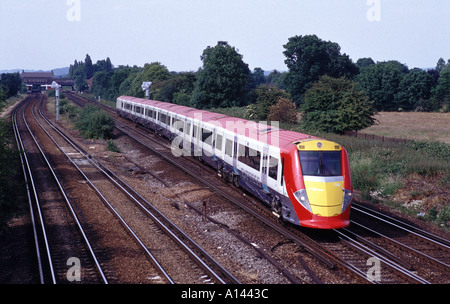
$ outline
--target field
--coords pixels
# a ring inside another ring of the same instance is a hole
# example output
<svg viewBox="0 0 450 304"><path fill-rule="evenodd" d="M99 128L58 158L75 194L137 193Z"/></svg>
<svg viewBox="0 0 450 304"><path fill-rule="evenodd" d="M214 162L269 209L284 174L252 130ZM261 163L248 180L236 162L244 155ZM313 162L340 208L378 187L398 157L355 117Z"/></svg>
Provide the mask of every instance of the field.
<svg viewBox="0 0 450 304"><path fill-rule="evenodd" d="M436 113L414 112L381 112L374 117L378 120L378 123L362 131L362 132L375 135L389 137L418 140L432 140L450 143L450 113Z"/></svg>

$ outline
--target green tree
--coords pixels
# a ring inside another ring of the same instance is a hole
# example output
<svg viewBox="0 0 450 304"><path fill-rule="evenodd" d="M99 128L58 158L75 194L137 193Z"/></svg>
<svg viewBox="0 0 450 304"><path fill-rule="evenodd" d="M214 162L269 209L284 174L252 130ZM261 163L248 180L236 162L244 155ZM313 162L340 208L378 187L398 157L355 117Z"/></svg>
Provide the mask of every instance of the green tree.
<svg viewBox="0 0 450 304"><path fill-rule="evenodd" d="M154 62L149 64L145 64L143 68L136 73L131 73L129 77L131 81L126 81L129 88L125 93L127 95L143 98L145 97L145 93L141 87L143 82L148 81L154 82L150 90L151 95L155 94L155 89L159 87L158 82L166 80L171 76L167 68L167 67L158 62Z"/></svg>
<svg viewBox="0 0 450 304"><path fill-rule="evenodd" d="M263 71L260 67L256 67L251 75L251 79L250 88L253 89L254 89L263 84L266 82L266 78L264 74L264 69Z"/></svg>
<svg viewBox="0 0 450 304"><path fill-rule="evenodd" d="M109 99L110 91L112 89L111 80L113 73L104 71L100 72L96 72L94 75L92 83L93 84L92 93L94 93L96 97L97 96L101 96L106 99Z"/></svg>
<svg viewBox="0 0 450 304"><path fill-rule="evenodd" d="M251 119L255 119L262 120L267 119L270 111L270 107L276 104L282 98L290 99L290 95L284 91L272 86L266 85L260 85L255 91L256 99L255 103L248 106L246 113L246 118Z"/></svg>
<svg viewBox="0 0 450 304"><path fill-rule="evenodd" d="M434 84L433 77L425 71L417 68L416 69L412 69L409 73L405 75L399 83L398 92L395 96L396 107L403 110L408 111L413 110L420 106L420 103L423 103L429 101L431 94L432 89Z"/></svg>
<svg viewBox="0 0 450 304"><path fill-rule="evenodd" d="M235 48L230 46L227 42L219 41L215 47L208 46L203 52L201 59L203 62L203 67L198 71L197 78L192 101L193 106L200 108L216 108L238 106L246 105L249 91L248 84L249 86L250 71L248 65L243 62L243 56L239 54Z"/></svg>
<svg viewBox="0 0 450 304"><path fill-rule="evenodd" d="M360 69L361 70L367 67L375 64L375 63L372 58L360 58L356 63L356 64Z"/></svg>
<svg viewBox="0 0 450 304"><path fill-rule="evenodd" d="M91 58L89 55L90 54L87 54L85 60L85 78L87 79L91 79L93 77L94 71L94 70Z"/></svg>
<svg viewBox="0 0 450 304"><path fill-rule="evenodd" d="M354 82L343 77L339 78L333 78L329 76L323 76L306 92L304 102L301 107L303 115L301 124L304 128L319 131L330 132L342 134L348 131L355 131L363 129L372 125L375 121L372 117L374 114L373 104L362 90L357 89Z"/></svg>
<svg viewBox="0 0 450 304"><path fill-rule="evenodd" d="M157 83L155 88L155 92L153 98L157 100L168 102L177 103L181 103L186 106L186 97L191 98L195 85L196 77L195 73L189 72L183 72L181 73L171 73L168 79ZM176 101L174 96L178 92Z"/></svg>
<svg viewBox="0 0 450 304"><path fill-rule="evenodd" d="M272 85L278 88L278 89L285 90L287 89L286 84L286 78L288 74L288 72L280 72L276 70L273 70L267 77L266 82L270 85Z"/></svg>
<svg viewBox="0 0 450 304"><path fill-rule="evenodd" d="M399 85L403 78L408 72L408 67L396 61L389 61L387 62L379 62L375 65L371 65L363 69L356 79L362 89L365 91L369 98L375 102L374 106L379 111L394 111L398 110L397 104L395 102L395 96L399 91Z"/></svg>
<svg viewBox="0 0 450 304"><path fill-rule="evenodd" d="M83 91L87 89L87 86L86 81L83 75L77 75L75 78L75 87L77 91Z"/></svg>
<svg viewBox="0 0 450 304"><path fill-rule="evenodd" d="M286 58L285 62L289 70L286 80L287 84L287 91L292 94L293 100L300 105L303 99L303 95L320 76L327 75L334 77L346 77L351 79L360 72L358 68L346 54L341 54L340 47L337 43L324 41L320 39L315 35L307 35L305 36L299 36L291 37L286 45L284 45L285 50L284 54Z"/></svg>
<svg viewBox="0 0 450 304"><path fill-rule="evenodd" d="M433 109L431 110L439 110L442 106L444 111L449 112L450 110L450 69L443 72L442 72L437 85L433 91L433 99L432 97L433 103Z"/></svg>
<svg viewBox="0 0 450 304"><path fill-rule="evenodd" d="M7 98L17 95L21 88L22 84L22 80L19 73L5 73L1 75L0 80L0 87L2 87L3 92Z"/></svg>
<svg viewBox="0 0 450 304"><path fill-rule="evenodd" d="M442 57L438 60L435 70L439 73L440 73L446 64L445 65L445 61Z"/></svg>

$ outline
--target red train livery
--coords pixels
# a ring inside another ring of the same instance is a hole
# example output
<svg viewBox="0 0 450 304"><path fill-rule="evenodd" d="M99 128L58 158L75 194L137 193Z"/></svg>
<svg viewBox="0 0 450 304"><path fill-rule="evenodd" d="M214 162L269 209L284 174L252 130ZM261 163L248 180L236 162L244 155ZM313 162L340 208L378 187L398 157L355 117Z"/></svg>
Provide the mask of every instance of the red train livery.
<svg viewBox="0 0 450 304"><path fill-rule="evenodd" d="M244 188L270 206L274 213L286 221L299 226L323 229L343 228L349 225L350 207L353 197L353 191L347 151L339 144L323 139L295 132L280 129L276 126L255 122L169 103L124 96L117 98L117 110L119 114L154 130L172 141L173 154L197 157L217 169L220 175L237 186Z"/></svg>

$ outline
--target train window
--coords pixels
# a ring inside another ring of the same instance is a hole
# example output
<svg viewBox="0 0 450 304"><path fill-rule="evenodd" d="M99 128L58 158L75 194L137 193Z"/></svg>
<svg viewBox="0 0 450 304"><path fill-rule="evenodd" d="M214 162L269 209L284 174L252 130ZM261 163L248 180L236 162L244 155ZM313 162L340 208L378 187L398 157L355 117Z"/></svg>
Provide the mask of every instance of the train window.
<svg viewBox="0 0 450 304"><path fill-rule="evenodd" d="M174 124L174 128L175 128L181 132L185 131L184 130L184 122L182 120L178 119L175 120L174 118L175 123Z"/></svg>
<svg viewBox="0 0 450 304"><path fill-rule="evenodd" d="M278 172L278 159L274 157L270 156L269 161L269 177L273 178L273 179L277 180Z"/></svg>
<svg viewBox="0 0 450 304"><path fill-rule="evenodd" d="M167 124L167 115L165 114L160 114L160 121L165 124Z"/></svg>
<svg viewBox="0 0 450 304"><path fill-rule="evenodd" d="M212 131L210 131L206 129L203 128L202 131L202 140L205 144L212 145Z"/></svg>
<svg viewBox="0 0 450 304"><path fill-rule="evenodd" d="M247 147L248 146L239 145L239 150L238 159L240 162L245 164L258 171L260 170L261 158L261 153L258 151L254 149Z"/></svg>
<svg viewBox="0 0 450 304"><path fill-rule="evenodd" d="M233 143L230 139L226 139L225 150L225 154L230 157L232 157Z"/></svg>
<svg viewBox="0 0 450 304"><path fill-rule="evenodd" d="M191 128L191 123L188 123L187 121L186 126L185 132L188 136Z"/></svg>
<svg viewBox="0 0 450 304"><path fill-rule="evenodd" d="M217 150L222 151L222 146L223 136L218 134L217 133L215 146Z"/></svg>
<svg viewBox="0 0 450 304"><path fill-rule="evenodd" d="M299 151L299 153L303 175L322 176L341 176L341 151Z"/></svg>
<svg viewBox="0 0 450 304"><path fill-rule="evenodd" d="M192 134L193 138L197 138L197 127L195 124L193 127L193 136Z"/></svg>

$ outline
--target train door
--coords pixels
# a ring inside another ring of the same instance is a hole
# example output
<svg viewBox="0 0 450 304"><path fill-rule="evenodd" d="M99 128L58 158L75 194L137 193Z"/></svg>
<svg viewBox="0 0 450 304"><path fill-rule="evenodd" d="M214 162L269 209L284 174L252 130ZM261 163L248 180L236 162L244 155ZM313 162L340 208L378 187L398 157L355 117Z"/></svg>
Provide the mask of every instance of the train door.
<svg viewBox="0 0 450 304"><path fill-rule="evenodd" d="M238 137L235 133L233 144L234 144L233 149L233 166L236 171L238 168L238 147Z"/></svg>
<svg viewBox="0 0 450 304"><path fill-rule="evenodd" d="M268 184L269 161L269 146L267 145L266 144L263 148L262 164L261 173L261 181L262 187L264 192L269 193Z"/></svg>
<svg viewBox="0 0 450 304"><path fill-rule="evenodd" d="M233 136L235 136L231 133L226 131L224 133L224 142L225 140L224 147L224 151L223 158L226 164L227 163L231 168L233 165L233 140Z"/></svg>
<svg viewBox="0 0 450 304"><path fill-rule="evenodd" d="M215 153L216 157L222 160L224 159L223 156L223 148L224 136L223 131L222 131L219 129L215 129L215 139L214 143Z"/></svg>
<svg viewBox="0 0 450 304"><path fill-rule="evenodd" d="M199 133L201 128L200 126L200 122L194 120L193 123L192 143L193 144L194 156L199 157L203 156L202 155L202 150L200 144Z"/></svg>

